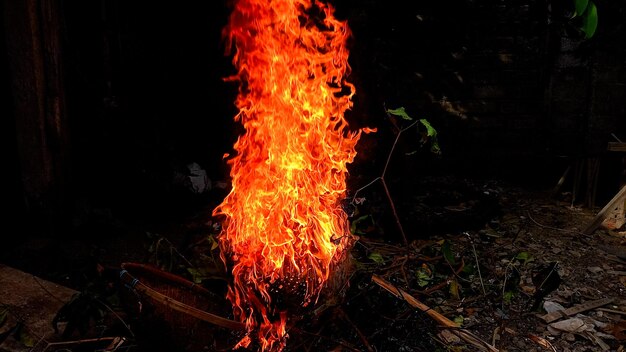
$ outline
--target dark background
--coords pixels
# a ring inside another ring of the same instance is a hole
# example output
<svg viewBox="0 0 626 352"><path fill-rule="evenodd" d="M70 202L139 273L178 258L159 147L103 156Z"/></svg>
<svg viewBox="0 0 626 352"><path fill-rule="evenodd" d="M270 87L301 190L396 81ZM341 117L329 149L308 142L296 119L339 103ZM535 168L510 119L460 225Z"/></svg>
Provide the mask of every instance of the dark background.
<svg viewBox="0 0 626 352"><path fill-rule="evenodd" d="M211 203L210 196L193 196L172 184L172 175L192 161L201 165L213 181L226 180L228 172L221 157L234 143L238 129L233 121L236 87L222 80L234 71L220 35L230 10L225 1L165 2L106 0L95 1L27 0L20 2L1 0L0 81L4 90L0 103L7 154L8 196L3 197L8 207L9 222L27 236L45 234L63 236L73 233L81 214L105 209L109 217L142 224L171 222ZM380 132L363 137L351 174L352 190L379 175L396 134L384 108L404 107L414 118L427 118L439 132L440 157L420 146L417 130L409 130L401 140L388 175L393 194L401 195L423 176L451 176L500 179L538 188L551 188L569 165L577 166L583 179L594 163L599 163L598 190L594 203L601 206L616 193L621 181L621 154L605 151L612 133L626 141L626 93L625 0L597 0L600 23L595 37L585 41L574 30L577 24L567 21L570 1L498 1L452 0L424 2L358 0L336 0L337 17L347 20L354 34L350 44L351 81L358 87L353 109L347 115L352 127L377 127Z"/></svg>

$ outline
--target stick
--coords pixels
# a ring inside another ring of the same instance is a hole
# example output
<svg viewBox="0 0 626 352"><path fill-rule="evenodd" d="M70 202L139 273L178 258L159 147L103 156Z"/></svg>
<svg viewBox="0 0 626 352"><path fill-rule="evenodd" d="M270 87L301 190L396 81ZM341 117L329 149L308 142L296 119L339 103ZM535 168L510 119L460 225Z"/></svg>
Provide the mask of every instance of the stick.
<svg viewBox="0 0 626 352"><path fill-rule="evenodd" d="M547 323L550 323L562 317L566 317L570 316L603 306L610 303L614 301L614 298L611 297L585 302L569 308L564 310L561 310L546 314L539 317Z"/></svg>
<svg viewBox="0 0 626 352"><path fill-rule="evenodd" d="M613 197L613 199L607 203L603 209L599 212L591 223L587 227L582 233L586 235L591 235L602 223L606 217L607 213L619 202L626 193L626 185Z"/></svg>
<svg viewBox="0 0 626 352"><path fill-rule="evenodd" d="M425 313L443 326L452 330L449 330L467 342L484 351L499 352L495 347L484 341L472 333L464 329L460 329L458 324L452 321L446 317L417 300L417 299L403 290L395 286L377 275L372 275L372 280L377 284L398 298L405 300L410 305L420 310Z"/></svg>
<svg viewBox="0 0 626 352"><path fill-rule="evenodd" d="M172 309L189 315L199 319L216 325L234 330L242 330L246 327L243 323L228 319L196 308L164 295L157 291L145 285L130 274L124 269L121 274L121 280L132 289L144 294L165 306Z"/></svg>

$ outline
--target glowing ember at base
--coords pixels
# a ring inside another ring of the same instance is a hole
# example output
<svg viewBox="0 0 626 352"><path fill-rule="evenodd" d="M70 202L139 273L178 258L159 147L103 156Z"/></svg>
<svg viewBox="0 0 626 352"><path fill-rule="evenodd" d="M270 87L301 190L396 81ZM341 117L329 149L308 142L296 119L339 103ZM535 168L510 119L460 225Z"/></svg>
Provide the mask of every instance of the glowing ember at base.
<svg viewBox="0 0 626 352"><path fill-rule="evenodd" d="M344 80L349 71L346 41L350 34L347 24L334 18L332 6L313 0L236 0L224 34L234 49L233 62L238 72L232 79L239 82L240 88L236 103L240 113L234 118L246 128L235 144L236 155L228 161L231 168L232 190L213 214L225 217L224 230L219 239L223 259L232 270L233 280L228 292L228 298L233 304L235 316L246 324L248 334L239 342L239 346L247 347L255 340L262 351L283 349L287 336L288 308L280 303L282 295L289 295L305 307L316 301L335 267L344 259L354 240L349 231L347 216L339 204L346 191L347 166L355 157L355 146L362 131L350 132L343 113L351 107L355 87Z"/></svg>

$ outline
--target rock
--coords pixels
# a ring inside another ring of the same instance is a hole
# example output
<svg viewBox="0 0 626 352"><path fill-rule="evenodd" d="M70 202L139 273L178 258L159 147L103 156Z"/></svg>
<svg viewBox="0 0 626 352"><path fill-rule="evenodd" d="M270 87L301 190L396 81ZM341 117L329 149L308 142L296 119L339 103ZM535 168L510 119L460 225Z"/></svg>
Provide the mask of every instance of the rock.
<svg viewBox="0 0 626 352"><path fill-rule="evenodd" d="M563 332L575 332L579 333L585 331L593 331L593 325L589 325L585 323L582 319L578 318L571 318L553 323L552 322L549 326L555 329L559 330Z"/></svg>
<svg viewBox="0 0 626 352"><path fill-rule="evenodd" d="M565 310L565 309L561 304L551 301L545 301L543 305L544 310L548 313Z"/></svg>
<svg viewBox="0 0 626 352"><path fill-rule="evenodd" d="M603 271L603 269L599 267L595 266L597 267L589 267L588 270L589 271L592 273L596 274L602 271Z"/></svg>

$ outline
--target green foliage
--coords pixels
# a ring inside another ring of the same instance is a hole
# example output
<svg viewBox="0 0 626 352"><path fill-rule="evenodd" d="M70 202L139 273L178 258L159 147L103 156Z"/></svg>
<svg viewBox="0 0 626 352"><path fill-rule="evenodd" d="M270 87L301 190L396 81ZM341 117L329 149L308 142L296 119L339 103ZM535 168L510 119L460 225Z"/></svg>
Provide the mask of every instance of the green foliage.
<svg viewBox="0 0 626 352"><path fill-rule="evenodd" d="M462 271L463 273L468 275L472 275L476 274L476 268L473 264L469 263L466 263L463 268Z"/></svg>
<svg viewBox="0 0 626 352"><path fill-rule="evenodd" d="M510 304L512 299L517 295L517 292L513 291L505 291L503 295L503 300L506 304Z"/></svg>
<svg viewBox="0 0 626 352"><path fill-rule="evenodd" d="M593 37L597 28L598 22L598 18L597 9L596 5L591 1L589 5L583 16L583 24L582 29L585 34L586 39Z"/></svg>
<svg viewBox="0 0 626 352"><path fill-rule="evenodd" d="M524 251L519 253L518 253L516 257L514 258L518 260L524 265L533 260L534 260L534 257L529 253Z"/></svg>
<svg viewBox="0 0 626 352"><path fill-rule="evenodd" d="M574 0L575 11L571 19L581 18L582 24L579 28L584 34L585 39L589 39L593 37L596 31L598 24L598 17L597 8L594 2L589 0Z"/></svg>
<svg viewBox="0 0 626 352"><path fill-rule="evenodd" d="M420 287L424 287L428 285L431 281L433 279L433 275L432 270L425 265L423 265L423 266L417 269L416 274L418 282L417 282Z"/></svg>
<svg viewBox="0 0 626 352"><path fill-rule="evenodd" d="M436 130L430 123L427 119L419 119L419 122L426 130L422 135L421 143L424 144L430 141L430 151L435 154L440 154L441 150L437 140L437 136L438 134ZM400 107L396 109L386 109L386 112L391 115L396 116L408 121L414 121L414 119L407 114L405 107ZM412 152L407 155L416 153Z"/></svg>
<svg viewBox="0 0 626 352"><path fill-rule="evenodd" d="M442 244L441 250L442 254L446 261L452 265L455 265L455 258L451 248L451 245L449 241L445 240Z"/></svg>
<svg viewBox="0 0 626 352"><path fill-rule="evenodd" d="M575 12L574 16L579 16L583 14L587 8L589 3L589 0L575 0Z"/></svg>
<svg viewBox="0 0 626 352"><path fill-rule="evenodd" d="M377 252L372 252L372 253L368 255L368 258L376 263L380 265L384 264L385 261L381 254Z"/></svg>
<svg viewBox="0 0 626 352"><path fill-rule="evenodd" d="M462 326L462 325L464 322L464 317L462 316L456 316L453 320L458 326Z"/></svg>
<svg viewBox="0 0 626 352"><path fill-rule="evenodd" d="M350 232L353 234L358 235L362 235L366 233L363 229L363 227L368 227L366 226L372 223L373 223L373 218L372 220L371 215L364 215L352 221L350 227Z"/></svg>
<svg viewBox="0 0 626 352"><path fill-rule="evenodd" d="M460 286L457 280L455 279L451 279L449 285L449 290L450 296L454 299L459 300L460 298Z"/></svg>
<svg viewBox="0 0 626 352"><path fill-rule="evenodd" d="M413 121L413 117L412 119L406 112L405 108L404 107L400 107L396 109L387 109L387 113L389 114L403 118L404 120Z"/></svg>

